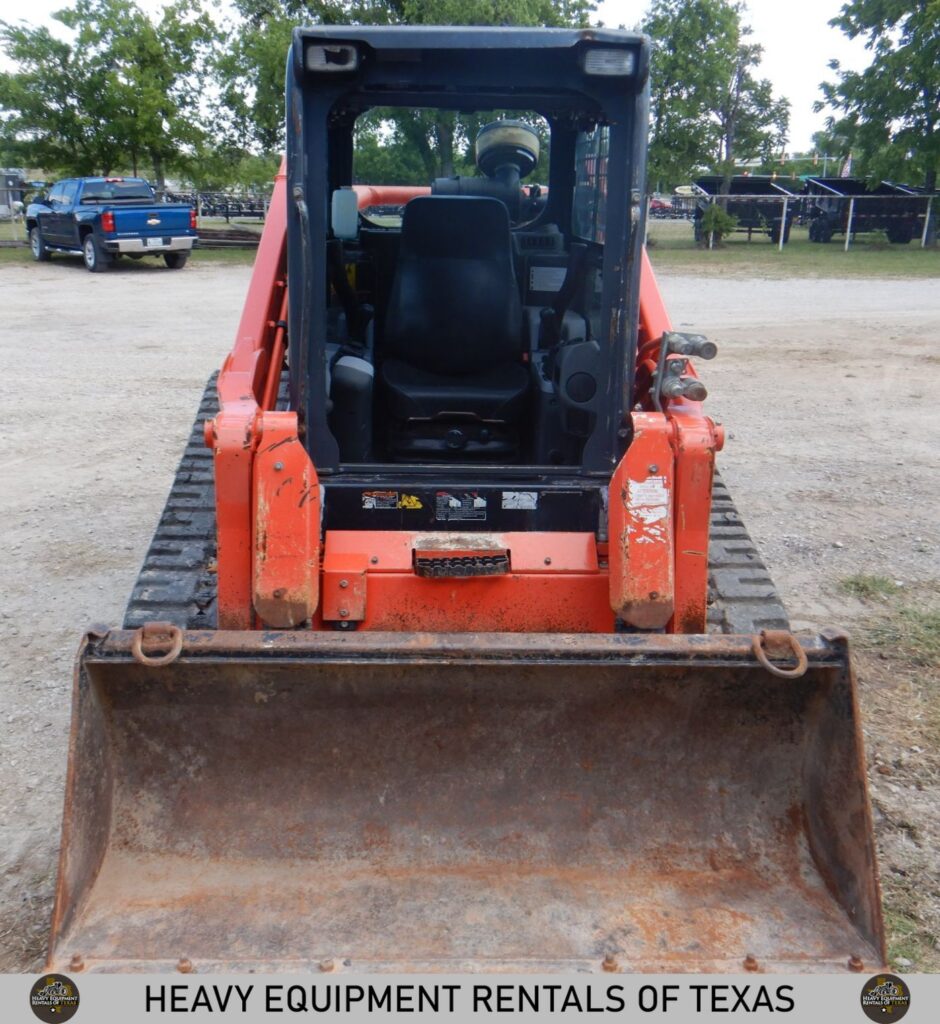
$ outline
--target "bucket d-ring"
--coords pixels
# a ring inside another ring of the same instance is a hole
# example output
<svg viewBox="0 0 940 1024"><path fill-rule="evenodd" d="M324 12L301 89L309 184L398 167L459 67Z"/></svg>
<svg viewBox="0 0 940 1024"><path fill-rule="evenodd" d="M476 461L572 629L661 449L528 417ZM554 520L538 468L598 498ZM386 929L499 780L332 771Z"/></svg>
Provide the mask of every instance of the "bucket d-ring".
<svg viewBox="0 0 940 1024"><path fill-rule="evenodd" d="M131 653L138 662L149 667L158 667L167 665L176 660L182 650L183 640L182 630L174 624L167 622L148 622L136 630L131 645ZM162 648L169 645L164 654L150 655L144 651L144 643Z"/></svg>
<svg viewBox="0 0 940 1024"><path fill-rule="evenodd" d="M752 642L753 653L760 664L771 673L779 677L793 679L802 677L806 672L808 665L807 656L802 646L791 632L780 630L762 630L760 634L753 637ZM796 660L794 667L782 667L775 665L769 660L766 647L781 648L785 646L789 648Z"/></svg>

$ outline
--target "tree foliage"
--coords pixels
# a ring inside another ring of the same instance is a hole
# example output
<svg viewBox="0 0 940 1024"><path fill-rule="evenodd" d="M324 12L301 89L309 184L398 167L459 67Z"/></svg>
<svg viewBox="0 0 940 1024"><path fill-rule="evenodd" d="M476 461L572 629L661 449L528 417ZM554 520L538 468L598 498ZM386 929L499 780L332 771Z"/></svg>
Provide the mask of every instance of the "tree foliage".
<svg viewBox="0 0 940 1024"><path fill-rule="evenodd" d="M153 22L132 0L77 0L74 6L57 12L52 17L71 32L71 41L60 41L46 28L0 22L0 44L18 68L0 75L0 109L7 146L22 155L24 161L54 171L83 175L129 169L137 173L141 162L150 167L161 185L165 167L202 140L198 103L208 72L208 58L217 30L196 0L176 0L164 9L158 22Z"/></svg>
<svg viewBox="0 0 940 1024"><path fill-rule="evenodd" d="M283 103L285 59L293 26L305 23L334 24L433 24L519 26L545 26L587 25L595 4L590 0L330 0L305 3L294 0L234 0L244 24L220 62L223 104L229 115L230 131L241 143L273 148L283 144ZM424 180L453 174L466 160L472 125L467 117L444 111L386 111L361 121L356 139L362 145L358 156L364 178L367 170L372 180ZM421 175L417 176L416 154L420 161ZM386 128L379 132L380 120Z"/></svg>
<svg viewBox="0 0 940 1024"><path fill-rule="evenodd" d="M696 169L711 168L729 177L735 162L762 156L785 139L789 117L789 101L774 97L770 81L755 77L763 48L747 41L751 30L742 23L743 5L722 0L653 0L640 27L652 37L650 169L648 181L666 186L684 182Z"/></svg>
<svg viewBox="0 0 940 1024"><path fill-rule="evenodd" d="M737 47L730 77L721 92L717 115L720 132L717 164L725 180L726 191L734 171L736 161L761 157L765 162L771 159L773 149L780 149L784 145L789 124L789 101L784 98L775 99L769 79L755 79L753 72L759 65L763 49L759 45L740 41ZM740 28L740 37L750 35L750 28Z"/></svg>
<svg viewBox="0 0 940 1024"><path fill-rule="evenodd" d="M940 0L854 0L843 5L840 14L829 23L851 38L863 38L872 56L870 66L859 72L843 69L835 59L830 64L837 80L820 84L825 100L817 104L817 109L829 106L842 116L830 118L828 129L849 137L863 171L879 177L921 178L928 189L935 190L940 162Z"/></svg>

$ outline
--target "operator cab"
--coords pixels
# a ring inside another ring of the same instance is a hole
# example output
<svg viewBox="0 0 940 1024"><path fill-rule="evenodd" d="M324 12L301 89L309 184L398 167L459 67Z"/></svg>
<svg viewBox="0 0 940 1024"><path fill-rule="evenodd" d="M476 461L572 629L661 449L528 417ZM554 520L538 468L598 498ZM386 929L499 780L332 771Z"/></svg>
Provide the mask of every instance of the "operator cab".
<svg viewBox="0 0 940 1024"><path fill-rule="evenodd" d="M642 153L645 40L625 33L478 29L491 46L466 46L467 34L438 29L329 29L318 28L295 33L288 117L291 168L307 169L290 183L289 266L305 268L303 281L289 280L291 397L307 423L306 436L319 471L381 465L470 467L484 465L608 473L623 452L636 331ZM402 113L423 123L428 136L450 125L459 173L442 176L412 174L404 184L370 180L357 143L363 122L385 139L399 129Z"/></svg>

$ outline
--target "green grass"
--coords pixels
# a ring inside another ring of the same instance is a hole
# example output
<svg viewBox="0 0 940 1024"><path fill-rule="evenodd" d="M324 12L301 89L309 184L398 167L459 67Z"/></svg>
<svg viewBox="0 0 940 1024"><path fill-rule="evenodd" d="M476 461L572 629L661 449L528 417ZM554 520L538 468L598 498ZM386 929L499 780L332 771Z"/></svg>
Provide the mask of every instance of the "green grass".
<svg viewBox="0 0 940 1024"><path fill-rule="evenodd" d="M935 972L940 969L940 951L937 938L925 925L919 911L921 898L906 879L892 876L883 880L884 918L888 950L888 958L891 965L902 972ZM897 964L899 958L909 961L911 966Z"/></svg>
<svg viewBox="0 0 940 1024"><path fill-rule="evenodd" d="M194 263L207 264L217 263L249 266L253 265L257 251L256 249L203 249L195 248L191 258Z"/></svg>
<svg viewBox="0 0 940 1024"><path fill-rule="evenodd" d="M866 629L866 637L873 645L886 650L901 651L912 665L919 668L940 669L940 609L905 606L898 609L885 620Z"/></svg>
<svg viewBox="0 0 940 1024"><path fill-rule="evenodd" d="M886 608L871 616L855 634L863 655L861 663L864 678L865 654L890 677L891 684L876 707L882 738L892 737L891 744L907 747L915 741L922 749L912 767L916 777L907 781L919 788L936 784L940 741L940 588L935 583L917 586L915 595L894 596ZM881 865L884 914L890 963L903 971L940 971L940 937L935 926L938 891L930 865L934 845L929 822L905 819L894 819L890 826L907 834L913 846L928 851L924 867L903 862L905 870L894 870L889 862ZM910 962L910 966L897 964L899 957ZM910 603L916 597L917 607Z"/></svg>
<svg viewBox="0 0 940 1024"><path fill-rule="evenodd" d="M256 218L246 219L233 218L227 223L223 217L202 217L199 221L200 226L219 230L234 229L239 229L250 230L260 234L264 226L264 222Z"/></svg>
<svg viewBox="0 0 940 1024"><path fill-rule="evenodd" d="M940 674L919 672L924 668L940 670L940 586L936 583L916 584L909 590L900 588L889 576L858 574L841 580L840 590L866 601L877 601L882 607L863 620L859 638L862 646L883 655L890 660L902 662L920 675L937 682L936 706L928 717L938 726L937 738L940 742Z"/></svg>
<svg viewBox="0 0 940 1024"><path fill-rule="evenodd" d="M0 221L0 240L6 241L15 240L26 241L26 231L24 223L20 221L14 223L8 220L4 221Z"/></svg>
<svg viewBox="0 0 940 1024"><path fill-rule="evenodd" d="M788 242L781 251L764 235L754 234L749 243L746 234L732 234L720 247L710 250L695 245L691 221L655 221L649 223L650 256L655 269L680 273L693 272L697 275L736 273L740 276L774 277L872 277L883 278L940 277L940 246L921 250L918 239L907 245L887 245L877 237L858 235L847 252L843 250L844 238L840 235L827 244L809 243L806 228L793 228Z"/></svg>
<svg viewBox="0 0 940 1024"><path fill-rule="evenodd" d="M840 239L826 245L809 243L805 228L793 228L789 242L780 253L765 235L755 235L749 243L745 234L734 234L718 248L710 250L700 248L694 242L691 223L687 221L650 221L649 231L651 259L656 270L701 275L733 274L767 278L790 277L832 277L921 278L940 277L940 247L922 250L917 240L905 246L894 246L860 235L846 254ZM195 262L249 265L254 261L254 250L196 250L193 257ZM0 221L0 240L25 239L25 226L21 223L14 224ZM0 248L0 263L23 262L30 258L24 246L21 250ZM232 221L231 226L260 231L262 226L258 221ZM221 228L227 227L223 219L205 219L206 226Z"/></svg>
<svg viewBox="0 0 940 1024"><path fill-rule="evenodd" d="M201 264L223 264L252 266L256 255L257 249L197 249L192 252L191 262ZM32 258L29 248L25 245L17 247L0 247L0 265L9 264L25 264L31 262ZM154 259L137 261L122 258L121 267L136 268L156 267L157 263ZM52 260L76 260L81 257L77 253L71 256L54 254Z"/></svg>
<svg viewBox="0 0 940 1024"><path fill-rule="evenodd" d="M899 591L899 587L890 577L860 573L845 578L839 582L839 587L842 592L858 598L869 600L877 598L884 598L895 595Z"/></svg>

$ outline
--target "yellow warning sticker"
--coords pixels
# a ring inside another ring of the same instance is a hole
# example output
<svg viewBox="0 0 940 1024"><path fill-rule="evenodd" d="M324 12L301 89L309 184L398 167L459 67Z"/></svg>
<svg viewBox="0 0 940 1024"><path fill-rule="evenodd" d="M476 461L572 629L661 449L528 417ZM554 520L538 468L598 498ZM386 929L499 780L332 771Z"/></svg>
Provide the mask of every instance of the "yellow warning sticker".
<svg viewBox="0 0 940 1024"><path fill-rule="evenodd" d="M420 499L416 495L402 494L398 504L400 508L404 509L419 510L423 508L423 505Z"/></svg>

